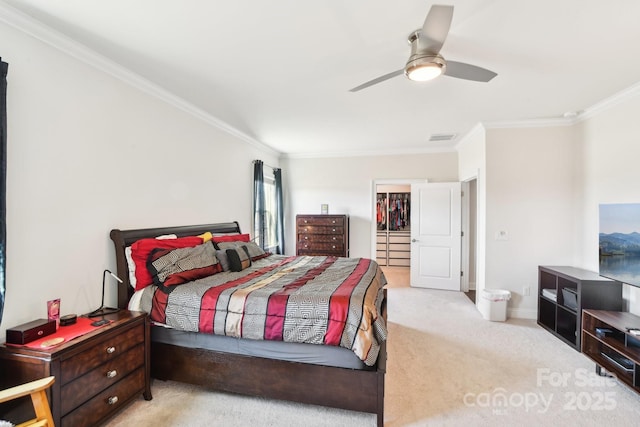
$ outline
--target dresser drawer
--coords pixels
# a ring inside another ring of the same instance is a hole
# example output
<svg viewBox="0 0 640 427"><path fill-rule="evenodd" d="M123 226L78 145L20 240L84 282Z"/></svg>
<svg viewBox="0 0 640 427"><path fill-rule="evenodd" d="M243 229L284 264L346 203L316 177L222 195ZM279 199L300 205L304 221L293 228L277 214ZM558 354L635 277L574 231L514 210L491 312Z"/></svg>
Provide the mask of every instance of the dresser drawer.
<svg viewBox="0 0 640 427"><path fill-rule="evenodd" d="M61 389L61 397L62 413L66 413L71 411L99 392L121 380L144 363L144 345L141 344L129 350L112 360L108 361L82 376L71 382L64 385Z"/></svg>
<svg viewBox="0 0 640 427"><path fill-rule="evenodd" d="M342 242L344 238L344 236L336 234L317 234L313 235L305 234L299 234L298 237L298 244L304 244L310 242L321 242L325 243Z"/></svg>
<svg viewBox="0 0 640 427"><path fill-rule="evenodd" d="M299 227L307 225L333 226L338 226L345 227L345 217L343 216L336 217L328 216L319 216L311 217L297 216L297 226Z"/></svg>
<svg viewBox="0 0 640 427"><path fill-rule="evenodd" d="M344 235L345 233L344 227L340 226L326 226L309 225L305 226L298 227L298 234L316 234L323 235L325 234Z"/></svg>
<svg viewBox="0 0 640 427"><path fill-rule="evenodd" d="M67 359L61 361L61 383L65 384L71 381L102 364L117 357L125 352L130 348L144 342L145 334L144 323L140 322L139 324L122 333L116 333L112 334L106 333L107 337L90 348Z"/></svg>
<svg viewBox="0 0 640 427"><path fill-rule="evenodd" d="M315 254L328 255L342 256L345 250L344 245L345 244L339 243L334 244L330 243L310 243L306 244L298 244L298 255L311 255Z"/></svg>
<svg viewBox="0 0 640 427"><path fill-rule="evenodd" d="M143 390L145 386L145 377L144 368L140 367L128 376L102 392L74 411L62 417L61 421L62 427L94 426L97 422L111 413L116 411L130 399L135 395Z"/></svg>

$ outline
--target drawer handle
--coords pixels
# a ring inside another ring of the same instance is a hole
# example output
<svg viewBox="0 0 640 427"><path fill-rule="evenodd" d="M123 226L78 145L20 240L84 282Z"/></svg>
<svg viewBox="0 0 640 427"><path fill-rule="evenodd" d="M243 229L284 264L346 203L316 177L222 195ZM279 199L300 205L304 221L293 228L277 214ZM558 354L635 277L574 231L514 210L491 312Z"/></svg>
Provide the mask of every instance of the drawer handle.
<svg viewBox="0 0 640 427"><path fill-rule="evenodd" d="M333 237L334 242L337 238L335 237Z"/></svg>
<svg viewBox="0 0 640 427"><path fill-rule="evenodd" d="M117 376L117 370L114 369L107 372L106 377L109 378L113 378Z"/></svg>
<svg viewBox="0 0 640 427"><path fill-rule="evenodd" d="M113 354L115 351L116 350L114 346L111 346L106 348L106 352L109 354Z"/></svg>
<svg viewBox="0 0 640 427"><path fill-rule="evenodd" d="M107 402L108 402L109 405L113 405L117 403L118 401L118 397L116 396L111 396L113 397L109 397Z"/></svg>
<svg viewBox="0 0 640 427"><path fill-rule="evenodd" d="M307 222L307 220L304 220L305 225Z"/></svg>
<svg viewBox="0 0 640 427"><path fill-rule="evenodd" d="M335 224L336 222L337 221L333 220L332 223Z"/></svg>
<svg viewBox="0 0 640 427"><path fill-rule="evenodd" d="M334 232L337 230L335 228L331 230Z"/></svg>
<svg viewBox="0 0 640 427"><path fill-rule="evenodd" d="M308 240L308 236L305 236L305 240Z"/></svg>
<svg viewBox="0 0 640 427"><path fill-rule="evenodd" d="M336 246L334 245L331 246L333 247L331 248L336 249Z"/></svg>

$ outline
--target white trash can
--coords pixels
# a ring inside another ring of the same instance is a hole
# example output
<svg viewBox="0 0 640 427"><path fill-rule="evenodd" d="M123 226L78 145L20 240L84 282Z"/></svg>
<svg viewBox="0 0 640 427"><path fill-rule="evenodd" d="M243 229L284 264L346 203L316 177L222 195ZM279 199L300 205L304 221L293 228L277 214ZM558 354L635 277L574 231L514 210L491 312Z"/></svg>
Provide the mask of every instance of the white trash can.
<svg viewBox="0 0 640 427"><path fill-rule="evenodd" d="M484 319L492 321L505 321L507 317L507 301L510 299L511 295L510 291L506 290L492 289L483 289L480 295L479 304L479 310L484 318Z"/></svg>

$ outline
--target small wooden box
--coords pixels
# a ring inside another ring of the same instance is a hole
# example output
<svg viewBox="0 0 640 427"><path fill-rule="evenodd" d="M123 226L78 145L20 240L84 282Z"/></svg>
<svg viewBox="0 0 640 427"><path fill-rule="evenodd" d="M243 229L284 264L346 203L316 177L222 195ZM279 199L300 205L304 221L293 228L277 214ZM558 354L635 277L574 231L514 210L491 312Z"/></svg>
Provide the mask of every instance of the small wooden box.
<svg viewBox="0 0 640 427"><path fill-rule="evenodd" d="M38 319L6 330L6 342L10 344L26 344L37 339L50 335L56 332L56 320Z"/></svg>

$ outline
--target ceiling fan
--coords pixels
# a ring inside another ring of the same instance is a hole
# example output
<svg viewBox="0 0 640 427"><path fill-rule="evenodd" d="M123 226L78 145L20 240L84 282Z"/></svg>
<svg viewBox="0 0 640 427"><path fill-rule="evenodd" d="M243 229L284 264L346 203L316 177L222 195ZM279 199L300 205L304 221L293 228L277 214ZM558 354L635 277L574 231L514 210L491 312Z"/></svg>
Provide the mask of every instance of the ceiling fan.
<svg viewBox="0 0 640 427"><path fill-rule="evenodd" d="M356 92L402 74L414 81L428 81L443 74L452 77L481 82L489 82L498 73L473 65L455 61L448 61L439 53L448 34L453 15L453 6L433 5L427 15L422 28L415 31L409 35L408 41L411 46L411 54L404 68L376 78L351 89L350 92Z"/></svg>

